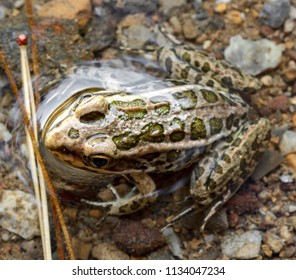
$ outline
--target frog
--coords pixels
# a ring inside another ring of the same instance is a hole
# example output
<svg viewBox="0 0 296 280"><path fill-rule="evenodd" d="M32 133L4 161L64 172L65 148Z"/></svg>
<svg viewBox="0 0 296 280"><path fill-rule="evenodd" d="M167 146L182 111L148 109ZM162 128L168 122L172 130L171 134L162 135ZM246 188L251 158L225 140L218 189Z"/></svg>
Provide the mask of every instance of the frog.
<svg viewBox="0 0 296 280"><path fill-rule="evenodd" d="M152 177L153 173L169 174L190 168L189 189L192 205L183 212L203 210L201 229L215 213L238 189L252 173L267 147L271 128L269 120L262 118L250 119L250 106L242 99L240 92L255 93L261 86L259 80L223 60L219 60L204 52L183 46L160 47L156 53L159 64L167 73L172 85L161 89L151 90L137 94L131 94L123 89L101 88L93 88L78 95L77 99L62 104L66 112L58 121L50 123L43 132L42 140L47 150L59 161L80 170L90 171L100 178L122 176L133 184L133 189L122 198L111 183L107 186L114 194L116 200L103 202L93 200L81 199L81 202L94 206L107 208L110 215L124 215L136 212L158 198L157 184ZM57 115L61 107L52 114Z"/></svg>

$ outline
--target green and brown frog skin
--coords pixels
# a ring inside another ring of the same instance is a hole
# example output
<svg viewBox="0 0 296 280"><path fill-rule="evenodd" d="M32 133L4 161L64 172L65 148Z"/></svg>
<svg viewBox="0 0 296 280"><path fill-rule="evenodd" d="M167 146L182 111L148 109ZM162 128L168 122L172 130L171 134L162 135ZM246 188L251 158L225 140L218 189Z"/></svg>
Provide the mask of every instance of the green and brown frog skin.
<svg viewBox="0 0 296 280"><path fill-rule="evenodd" d="M51 124L43 133L43 140L47 149L61 162L79 169L91 171L101 178L108 176L123 176L133 181L136 189L125 197L119 197L114 201L106 202L86 201L90 204L100 206L108 206L110 214L126 214L134 212L142 208L157 197L157 186L149 174L175 172L191 167L190 194L194 201L193 209L206 208L204 223L214 214L218 206L224 204L253 171L266 147L270 132L270 122L266 119L260 118L254 121L249 120L249 106L243 101L238 92L254 92L261 87L259 81L224 61L219 61L201 52L179 46L172 48L161 47L157 52L159 62L175 82L175 86L134 95L118 90L107 89L87 92L79 96L67 109L67 114L56 123L51 120Z"/></svg>

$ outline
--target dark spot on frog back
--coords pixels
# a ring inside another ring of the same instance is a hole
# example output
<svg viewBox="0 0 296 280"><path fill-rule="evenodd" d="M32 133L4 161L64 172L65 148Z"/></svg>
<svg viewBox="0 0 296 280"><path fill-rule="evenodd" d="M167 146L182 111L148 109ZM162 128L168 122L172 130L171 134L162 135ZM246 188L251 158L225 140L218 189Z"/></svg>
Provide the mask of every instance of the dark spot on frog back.
<svg viewBox="0 0 296 280"><path fill-rule="evenodd" d="M130 132L126 132L126 133L118 135L115 135L112 139L116 146L119 150L128 150L138 145L140 139L138 135L134 135Z"/></svg>
<svg viewBox="0 0 296 280"><path fill-rule="evenodd" d="M231 78L232 77L228 77L226 76L221 79L222 83L223 86L231 88L233 87L233 82Z"/></svg>
<svg viewBox="0 0 296 280"><path fill-rule="evenodd" d="M170 75L172 72L172 68L173 62L171 58L169 57L168 56L165 60L165 69Z"/></svg>
<svg viewBox="0 0 296 280"><path fill-rule="evenodd" d="M214 135L220 133L223 127L223 120L220 118L214 118L216 117L209 119L209 123L211 134L212 135Z"/></svg>
<svg viewBox="0 0 296 280"><path fill-rule="evenodd" d="M210 79L206 82L206 86L211 87L213 88L215 84L213 80L211 79Z"/></svg>
<svg viewBox="0 0 296 280"><path fill-rule="evenodd" d="M155 143L159 143L163 142L165 137L164 132L164 128L162 124L158 123L150 123L146 125L141 129L141 138L143 141Z"/></svg>
<svg viewBox="0 0 296 280"><path fill-rule="evenodd" d="M189 53L188 52L184 52L183 56L182 54L182 59L189 63L191 63L191 58Z"/></svg>
<svg viewBox="0 0 296 280"><path fill-rule="evenodd" d="M190 139L193 140L205 139L207 137L207 133L205 124L203 120L198 118L195 118L191 124L190 131L191 129Z"/></svg>
<svg viewBox="0 0 296 280"><path fill-rule="evenodd" d="M206 101L209 103L216 103L218 101L218 97L213 91L206 89L201 89L201 94L202 92L203 97L205 100Z"/></svg>
<svg viewBox="0 0 296 280"><path fill-rule="evenodd" d="M207 62L205 62L201 68L201 70L205 73L209 72L211 69L210 64Z"/></svg>
<svg viewBox="0 0 296 280"><path fill-rule="evenodd" d="M234 116L235 118L234 114L230 114L226 119L226 127L229 131L232 127L234 122Z"/></svg>

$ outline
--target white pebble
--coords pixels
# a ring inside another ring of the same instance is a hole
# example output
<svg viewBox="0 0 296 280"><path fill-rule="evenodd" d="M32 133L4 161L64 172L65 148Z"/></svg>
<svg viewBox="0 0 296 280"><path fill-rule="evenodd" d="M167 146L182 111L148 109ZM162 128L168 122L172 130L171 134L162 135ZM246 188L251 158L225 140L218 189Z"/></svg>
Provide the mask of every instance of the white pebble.
<svg viewBox="0 0 296 280"><path fill-rule="evenodd" d="M285 33L289 33L293 31L295 26L294 21L295 20L293 20L289 18L289 19L286 20L284 24L284 31Z"/></svg>
<svg viewBox="0 0 296 280"><path fill-rule="evenodd" d="M0 202L0 214L1 212L0 226L5 229L20 236L25 239L30 239L36 236L40 235L38 220L36 201L34 195L17 190L3 190Z"/></svg>
<svg viewBox="0 0 296 280"><path fill-rule="evenodd" d="M7 130L6 126L2 123L0 123L0 142L4 142L2 141L6 142L10 141L12 138L12 134Z"/></svg>

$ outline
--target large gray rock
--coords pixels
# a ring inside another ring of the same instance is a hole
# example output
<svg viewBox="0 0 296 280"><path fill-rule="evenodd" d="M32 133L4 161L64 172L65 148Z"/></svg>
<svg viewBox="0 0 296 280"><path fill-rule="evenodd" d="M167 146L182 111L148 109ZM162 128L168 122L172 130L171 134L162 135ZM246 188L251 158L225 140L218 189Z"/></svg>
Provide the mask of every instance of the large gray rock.
<svg viewBox="0 0 296 280"><path fill-rule="evenodd" d="M264 72L265 70L274 68L278 66L281 60L282 54L284 47L280 45L276 45L273 41L267 39L263 39L255 41L247 40L243 39L240 35L237 35L230 38L230 44L225 50L225 57L229 62L248 73L254 75Z"/></svg>
<svg viewBox="0 0 296 280"><path fill-rule="evenodd" d="M36 201L34 195L17 190L3 190L2 195L0 201L0 226L5 229L20 236L25 239L30 239L34 237L40 235L39 229L37 208Z"/></svg>

